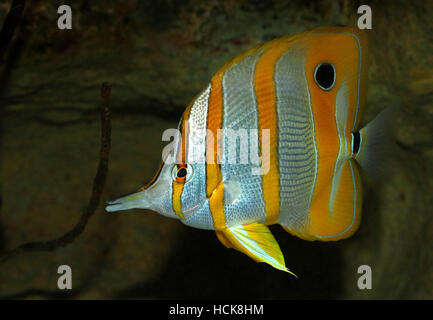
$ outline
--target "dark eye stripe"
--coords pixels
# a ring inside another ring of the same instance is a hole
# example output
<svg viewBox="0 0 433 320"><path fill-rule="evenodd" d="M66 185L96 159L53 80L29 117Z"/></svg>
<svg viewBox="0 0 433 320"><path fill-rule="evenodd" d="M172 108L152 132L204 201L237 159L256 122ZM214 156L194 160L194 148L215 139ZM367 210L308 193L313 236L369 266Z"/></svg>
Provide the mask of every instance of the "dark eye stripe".
<svg viewBox="0 0 433 320"><path fill-rule="evenodd" d="M161 170L164 164L164 162L161 162L159 167L156 173L149 183L148 183L140 188L139 191L145 190L146 189L150 187L158 178L161 172Z"/></svg>
<svg viewBox="0 0 433 320"><path fill-rule="evenodd" d="M188 123L191 109L193 101L188 105L181 118L180 125L179 123L179 128L181 135L178 146L177 157L177 163L179 164L183 164L187 162L188 144L189 129L189 125Z"/></svg>

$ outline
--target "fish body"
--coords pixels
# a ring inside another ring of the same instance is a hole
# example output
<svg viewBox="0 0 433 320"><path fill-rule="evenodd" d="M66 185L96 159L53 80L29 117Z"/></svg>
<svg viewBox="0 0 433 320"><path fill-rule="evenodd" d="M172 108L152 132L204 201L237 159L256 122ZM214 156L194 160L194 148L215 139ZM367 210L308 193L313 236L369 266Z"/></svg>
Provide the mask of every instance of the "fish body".
<svg viewBox="0 0 433 320"><path fill-rule="evenodd" d="M288 232L306 240L332 241L350 237L359 227L361 216L362 189L358 158L362 156L367 136L359 127L366 97L367 57L368 53L366 33L356 28L340 27L314 29L297 35L283 37L255 47L239 55L219 69L206 87L189 105L183 114L178 128L181 133L172 143L171 152L166 154L157 173L150 183L136 192L110 202L107 211L144 208L178 219L188 226L215 231L219 240L226 246L237 249L259 262L265 262L280 270L288 271L278 244L267 226L279 223Z"/></svg>

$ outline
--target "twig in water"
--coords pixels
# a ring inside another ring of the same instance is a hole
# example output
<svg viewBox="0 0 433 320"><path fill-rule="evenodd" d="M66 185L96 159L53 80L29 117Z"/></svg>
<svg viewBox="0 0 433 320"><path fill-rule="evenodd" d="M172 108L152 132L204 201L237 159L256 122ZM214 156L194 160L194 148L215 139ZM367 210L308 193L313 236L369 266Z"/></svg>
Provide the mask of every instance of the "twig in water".
<svg viewBox="0 0 433 320"><path fill-rule="evenodd" d="M22 13L24 9L25 5L25 0L13 0L11 6L1 30L0 31L0 62L3 58L3 56L6 51L11 40L14 32L21 19Z"/></svg>
<svg viewBox="0 0 433 320"><path fill-rule="evenodd" d="M101 142L99 164L98 169L93 184L92 194L87 207L81 216L80 219L73 229L62 236L56 239L48 241L38 241L25 243L9 251L7 251L0 255L0 262L3 262L12 257L23 252L36 251L53 251L69 244L83 232L89 220L95 212L99 204L104 187L108 170L108 163L110 147L111 127L111 122L109 105L111 90L111 85L107 83L103 83L101 89L101 96L103 101L101 111Z"/></svg>

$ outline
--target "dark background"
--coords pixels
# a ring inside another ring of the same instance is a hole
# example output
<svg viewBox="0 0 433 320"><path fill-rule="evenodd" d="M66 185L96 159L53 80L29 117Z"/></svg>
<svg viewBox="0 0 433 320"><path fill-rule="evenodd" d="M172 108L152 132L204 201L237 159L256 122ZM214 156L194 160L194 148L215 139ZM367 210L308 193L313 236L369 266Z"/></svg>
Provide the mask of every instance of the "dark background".
<svg viewBox="0 0 433 320"><path fill-rule="evenodd" d="M189 228L175 221L144 210L131 210L129 214L107 214L100 205L83 234L71 244L54 252L23 253L0 264L0 298L64 298L87 299L120 298L252 298L276 299L301 298L360 299L433 299L433 167L433 25L433 1L257 1L247 0L213 1L173 0L151 1L27 1L23 16L0 66L0 250L5 251L28 241L55 239L71 229L79 218L89 199L97 166L100 138L99 108L101 82L108 81L113 84L111 100L113 129L109 173L103 200L131 191L150 180L160 163L163 130L175 127L184 107L207 83L214 72L228 59L260 42L324 25L356 25L358 5L369 3L373 13L373 28L370 33L369 91L364 123L368 122L384 107L398 105L396 147L382 162L391 172L378 186L366 188L361 227L351 239L333 243L306 242L289 235L278 226L270 227L284 252L287 266L298 275L298 279L263 264L255 263L243 254L224 248L213 232ZM57 267L63 263L72 267L73 289L67 292L57 289ZM57 8L62 4L71 5L73 14L73 30L57 29ZM361 291L357 288L358 266L368 264L373 271L373 289ZM12 1L2 1L0 5L0 21L2 25Z"/></svg>

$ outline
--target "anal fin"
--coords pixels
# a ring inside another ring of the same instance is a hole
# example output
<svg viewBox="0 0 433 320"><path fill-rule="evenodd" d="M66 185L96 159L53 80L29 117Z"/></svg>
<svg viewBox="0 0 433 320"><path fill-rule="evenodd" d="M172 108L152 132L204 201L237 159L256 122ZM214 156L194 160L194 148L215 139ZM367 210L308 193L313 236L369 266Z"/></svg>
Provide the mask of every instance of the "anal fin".
<svg viewBox="0 0 433 320"><path fill-rule="evenodd" d="M255 223L247 225L232 227L217 231L217 235L220 241L227 247L231 247L239 251L244 253L257 262L264 262L269 264L275 268L289 273L297 277L294 273L289 270L285 265L284 257L277 242L268 227L259 223Z"/></svg>

